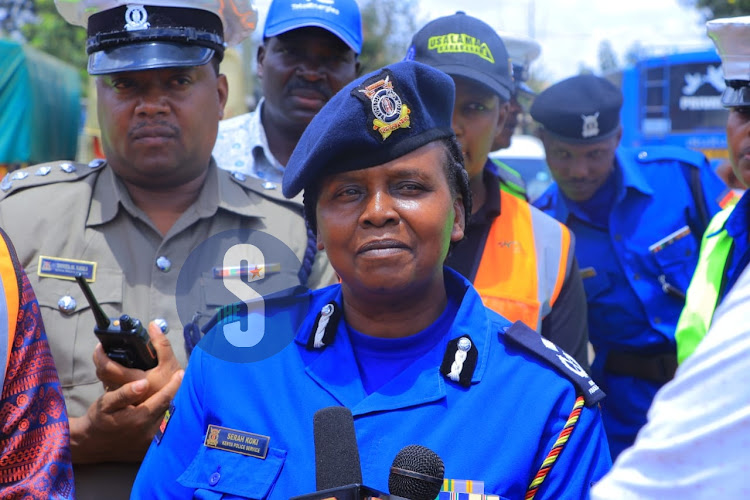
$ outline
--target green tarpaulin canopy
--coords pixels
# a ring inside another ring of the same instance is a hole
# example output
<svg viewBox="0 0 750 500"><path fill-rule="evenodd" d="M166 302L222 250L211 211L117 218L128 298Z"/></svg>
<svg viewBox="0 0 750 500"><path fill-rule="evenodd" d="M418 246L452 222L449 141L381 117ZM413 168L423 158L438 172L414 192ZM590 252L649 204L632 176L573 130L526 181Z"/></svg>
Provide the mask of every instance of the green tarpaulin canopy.
<svg viewBox="0 0 750 500"><path fill-rule="evenodd" d="M75 68L47 54L13 41L0 39L0 164L32 164L55 160L75 160L81 117L81 87L80 78Z"/></svg>

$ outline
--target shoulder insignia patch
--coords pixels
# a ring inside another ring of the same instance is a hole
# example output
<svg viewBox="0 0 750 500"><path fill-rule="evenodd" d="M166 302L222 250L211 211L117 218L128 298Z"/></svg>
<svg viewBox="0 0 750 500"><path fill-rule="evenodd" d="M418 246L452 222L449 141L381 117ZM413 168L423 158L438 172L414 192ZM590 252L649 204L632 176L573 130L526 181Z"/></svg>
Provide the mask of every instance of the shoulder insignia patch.
<svg viewBox="0 0 750 500"><path fill-rule="evenodd" d="M512 343L526 349L547 362L555 368L557 372L572 382L583 397L587 406L593 406L604 398L605 394L589 376L585 370L568 354L554 344L518 320L506 330L505 335Z"/></svg>
<svg viewBox="0 0 750 500"><path fill-rule="evenodd" d="M164 415L161 423L155 434L154 439L158 445L161 441L166 431L169 422L175 411L175 406L173 402L172 402L167 410Z"/></svg>
<svg viewBox="0 0 750 500"><path fill-rule="evenodd" d="M101 170L106 163L104 159L96 159L87 164L76 163L68 161L58 161L30 166L7 173L0 183L0 200L14 193L30 187L63 182L75 181L85 177L94 172Z"/></svg>
<svg viewBox="0 0 750 500"><path fill-rule="evenodd" d="M225 175L229 175L233 181L248 190L267 198L287 204L302 205L302 196L300 193L296 198L288 199L283 196L280 183L263 180L240 172L233 172L225 171L220 169L220 172L225 172Z"/></svg>

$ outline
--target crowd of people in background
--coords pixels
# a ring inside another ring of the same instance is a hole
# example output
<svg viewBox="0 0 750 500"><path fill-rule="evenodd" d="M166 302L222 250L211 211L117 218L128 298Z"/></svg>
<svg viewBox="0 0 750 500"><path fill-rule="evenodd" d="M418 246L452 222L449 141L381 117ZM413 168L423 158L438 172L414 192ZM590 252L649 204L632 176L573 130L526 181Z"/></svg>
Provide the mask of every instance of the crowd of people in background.
<svg viewBox="0 0 750 500"><path fill-rule="evenodd" d="M510 498L743 498L750 493L742 452L746 449L750 321L750 127L750 17L715 19L706 26L723 64L729 160L715 171L701 152L675 146L623 147L622 91L606 78L588 74L562 79L536 94L525 82L541 48L534 40L496 31L485 21L462 12L432 20L415 32L402 60L362 75L363 22L356 0L271 0L255 59L263 96L252 111L223 120L230 89L221 65L225 51L255 31L258 15L250 0L144 0L137 4L107 0L55 0L62 18L87 30L88 73L95 78L102 157L85 164L60 159L8 173L0 189L0 378L3 419L0 435L0 498L288 498L322 490L318 410L344 406L351 412L362 469L336 486L359 483L388 494L392 459L408 444L432 449L445 464L434 492L414 499L470 491ZM554 183L532 202L519 173L489 153L507 147L526 110L536 125ZM731 189L737 194L728 208L722 205Z"/></svg>

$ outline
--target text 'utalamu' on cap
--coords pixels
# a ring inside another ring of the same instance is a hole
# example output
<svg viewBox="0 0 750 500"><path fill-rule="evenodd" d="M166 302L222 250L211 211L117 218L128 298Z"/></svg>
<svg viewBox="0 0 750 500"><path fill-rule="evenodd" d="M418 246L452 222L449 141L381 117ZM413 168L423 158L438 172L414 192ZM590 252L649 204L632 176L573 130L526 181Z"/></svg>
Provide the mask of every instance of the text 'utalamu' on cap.
<svg viewBox="0 0 750 500"><path fill-rule="evenodd" d="M708 35L712 40L721 59L724 78L727 85L722 97L722 104L727 107L741 107L750 106L750 15L740 17L715 19L706 23Z"/></svg>
<svg viewBox="0 0 750 500"><path fill-rule="evenodd" d="M420 62L438 69L452 76L463 77L477 82L487 87L504 100L508 100L514 91L512 71L507 50L499 35L488 25L479 19L469 16L462 12L439 18L428 23L414 35L405 59Z"/></svg>
<svg viewBox="0 0 750 500"><path fill-rule="evenodd" d="M593 75L579 75L561 81L547 88L536 97L530 109L531 116L544 127L545 132L565 142L580 144L594 143L612 137L619 129L620 119L619 115L623 100L621 91L607 79Z"/></svg>
<svg viewBox="0 0 750 500"><path fill-rule="evenodd" d="M316 27L324 29L334 34L344 42L357 54L361 54L363 36L360 10L356 0L272 0L264 26L263 38L268 38L278 36L289 31L309 27Z"/></svg>
<svg viewBox="0 0 750 500"><path fill-rule="evenodd" d="M199 66L208 63L215 55L221 60L225 47L239 43L255 29L257 18L257 11L250 0L142 0L137 3L130 3L120 0L55 0L58 11L69 23L87 28L88 72L93 75L173 67Z"/></svg>
<svg viewBox="0 0 750 500"><path fill-rule="evenodd" d="M283 179L283 194L290 199L325 176L346 171L358 170L383 164L405 155L431 142L454 136L451 127L455 89L452 79L443 72L413 61L403 61L385 67L355 80L338 92L317 114L305 130L286 166Z"/></svg>

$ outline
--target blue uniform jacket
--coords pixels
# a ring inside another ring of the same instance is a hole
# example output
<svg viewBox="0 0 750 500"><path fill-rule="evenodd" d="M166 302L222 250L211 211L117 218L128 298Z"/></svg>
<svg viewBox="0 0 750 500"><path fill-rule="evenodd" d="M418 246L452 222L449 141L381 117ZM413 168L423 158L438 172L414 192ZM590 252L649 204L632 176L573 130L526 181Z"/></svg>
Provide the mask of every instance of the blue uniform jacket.
<svg viewBox="0 0 750 500"><path fill-rule="evenodd" d="M430 351L374 393L365 394L345 327L338 326L334 342L322 349L305 349L317 312L330 301L342 304L339 284L312 293L311 307L293 342L279 354L255 363L240 364L221 361L198 347L191 358L170 419L160 443L154 441L144 461L133 489L133 498L194 498L263 498L282 499L315 491L315 453L313 441L313 415L317 409L340 404L351 409L354 417L364 484L387 493L389 470L396 454L407 444L420 444L434 450L445 462L445 478L484 480L486 491L510 499L521 499L573 410L576 387L551 364L504 337L509 322L483 306L480 298L470 283L446 267L447 292L461 304L449 334ZM598 407L584 407L576 427L536 498L586 498L589 486L609 470L611 462ZM209 423L269 437L269 451L265 460L203 445ZM478 350L478 362L468 389L446 378L438 371L449 340L468 333ZM221 334L215 328L208 336Z"/></svg>
<svg viewBox="0 0 750 500"><path fill-rule="evenodd" d="M615 453L631 443L646 418L646 412L659 384L629 377L603 376L603 362L610 350L655 354L675 352L674 332L684 301L663 291L660 276L682 292L686 291L697 262L703 228L689 184L690 169L699 169L704 198L709 218L719 211L718 199L726 187L713 172L702 154L686 149L666 146L634 149L618 147L616 161L620 174L617 196L608 219L608 229L598 228L572 215L555 183L533 204L568 226L576 236L576 254L582 274L588 304L589 338L597 353L592 369L595 378L609 396L602 404L611 447ZM690 233L652 252L649 247L688 226ZM608 420L611 413L616 414L617 423Z"/></svg>

